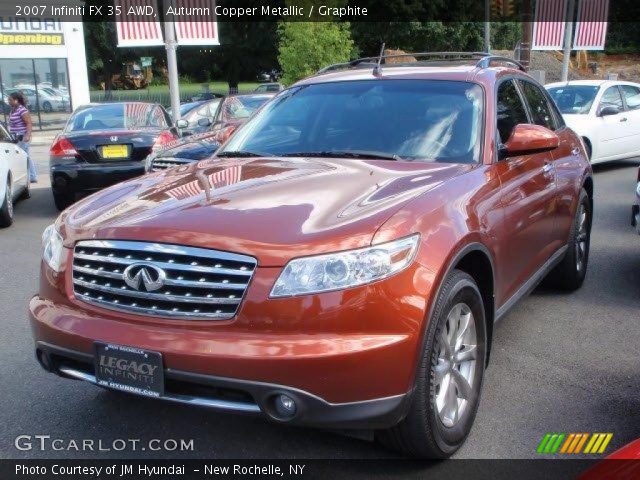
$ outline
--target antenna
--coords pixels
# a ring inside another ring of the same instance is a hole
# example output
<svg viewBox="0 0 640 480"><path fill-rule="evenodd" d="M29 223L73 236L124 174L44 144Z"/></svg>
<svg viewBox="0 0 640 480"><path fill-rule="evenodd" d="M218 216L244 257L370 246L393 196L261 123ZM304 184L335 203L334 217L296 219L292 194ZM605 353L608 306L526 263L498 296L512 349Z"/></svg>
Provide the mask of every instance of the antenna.
<svg viewBox="0 0 640 480"><path fill-rule="evenodd" d="M373 70L373 75L378 76L382 74L381 62L384 54L385 44L383 41L381 48L379 56L377 60L377 63Z"/></svg>

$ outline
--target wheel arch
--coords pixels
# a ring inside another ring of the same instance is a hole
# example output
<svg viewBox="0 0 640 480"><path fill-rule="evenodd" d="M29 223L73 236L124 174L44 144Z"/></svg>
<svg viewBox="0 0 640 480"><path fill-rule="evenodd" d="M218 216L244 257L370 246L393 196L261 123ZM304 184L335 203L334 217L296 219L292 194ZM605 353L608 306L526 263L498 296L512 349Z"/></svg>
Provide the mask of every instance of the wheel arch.
<svg viewBox="0 0 640 480"><path fill-rule="evenodd" d="M580 138L584 144L588 160L591 161L591 160L593 156L593 144L591 140L588 136L584 135L583 134Z"/></svg>
<svg viewBox="0 0 640 480"><path fill-rule="evenodd" d="M490 251L484 244L475 241L466 244L451 257L439 278L439 283L433 295L433 301L426 317L427 324L431 321L437 298L439 298L444 281L452 270L459 269L470 275L477 284L483 299L487 337L487 345L486 364L488 364L492 342L493 326L495 319L495 271L493 257ZM426 327L420 347L422 352L426 339Z"/></svg>

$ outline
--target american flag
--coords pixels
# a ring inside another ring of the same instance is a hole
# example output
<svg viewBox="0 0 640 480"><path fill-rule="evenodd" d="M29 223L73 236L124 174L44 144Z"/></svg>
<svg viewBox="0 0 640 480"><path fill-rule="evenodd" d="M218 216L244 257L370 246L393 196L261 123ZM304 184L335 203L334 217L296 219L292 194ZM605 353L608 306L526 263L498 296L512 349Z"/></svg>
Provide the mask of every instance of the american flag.
<svg viewBox="0 0 640 480"><path fill-rule="evenodd" d="M534 20L532 50L555 50L562 49L565 31L565 22L567 6L567 0L537 0L536 5Z"/></svg>
<svg viewBox="0 0 640 480"><path fill-rule="evenodd" d="M579 0L578 17L574 39L573 49L578 50L603 50L604 48L607 30L607 23L609 4L609 0Z"/></svg>
<svg viewBox="0 0 640 480"><path fill-rule="evenodd" d="M179 8L183 7L185 13L176 15L174 17L176 37L179 45L219 45L218 29L215 12L215 0L173 0L173 5L176 11L180 12Z"/></svg>
<svg viewBox="0 0 640 480"><path fill-rule="evenodd" d="M118 42L118 47L134 47L164 45L163 38L158 16L149 16L144 13L146 7L150 6L156 14L159 12L156 0L115 0L115 6L120 8L120 14L116 16L116 26Z"/></svg>
<svg viewBox="0 0 640 480"><path fill-rule="evenodd" d="M142 103L126 103L125 106L125 126L128 128L139 126L143 126L147 124L147 118L149 109L152 107L150 104Z"/></svg>

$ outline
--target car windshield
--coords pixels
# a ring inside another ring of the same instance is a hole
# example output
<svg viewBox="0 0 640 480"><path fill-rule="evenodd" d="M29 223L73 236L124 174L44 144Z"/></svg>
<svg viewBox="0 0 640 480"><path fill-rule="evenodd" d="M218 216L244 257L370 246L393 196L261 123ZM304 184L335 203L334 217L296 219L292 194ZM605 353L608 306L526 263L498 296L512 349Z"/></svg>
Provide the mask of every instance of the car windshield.
<svg viewBox="0 0 640 480"><path fill-rule="evenodd" d="M220 153L230 156L234 151L247 153L252 152L277 156L332 156L400 159L410 161L436 161L458 163L473 163L479 160L483 102L482 88L476 84L459 81L413 80L369 80L312 84L292 88L281 93L233 136Z"/></svg>
<svg viewBox="0 0 640 480"><path fill-rule="evenodd" d="M587 114L590 110L600 86L582 85L564 85L555 87L548 88L549 93L557 105L562 114Z"/></svg>
<svg viewBox="0 0 640 480"><path fill-rule="evenodd" d="M265 96L237 96L233 97L229 97L224 101L222 113L222 120L226 122L245 119L252 115L255 111L267 101L271 97Z"/></svg>
<svg viewBox="0 0 640 480"><path fill-rule="evenodd" d="M202 104L204 103L202 102L193 102L189 103L181 104L179 109L180 111L181 116L184 115L193 109Z"/></svg>
<svg viewBox="0 0 640 480"><path fill-rule="evenodd" d="M158 107L151 104L137 103L129 103L125 104L110 104L91 106L80 110L73 114L69 120L65 129L66 132L100 130L154 127L164 123L164 119L157 117L162 115L162 110Z"/></svg>

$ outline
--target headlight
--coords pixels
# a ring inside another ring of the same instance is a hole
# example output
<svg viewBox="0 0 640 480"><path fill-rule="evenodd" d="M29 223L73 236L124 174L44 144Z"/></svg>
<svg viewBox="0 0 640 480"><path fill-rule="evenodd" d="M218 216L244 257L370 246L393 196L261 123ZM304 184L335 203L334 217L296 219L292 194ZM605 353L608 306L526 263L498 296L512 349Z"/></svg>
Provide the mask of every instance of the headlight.
<svg viewBox="0 0 640 480"><path fill-rule="evenodd" d="M285 267L275 284L271 292L271 297L281 297L301 295L341 289L362 285L389 277L407 267L412 261L415 255L420 235L416 234L398 240L370 247L354 250L295 259L290 261Z"/></svg>
<svg viewBox="0 0 640 480"><path fill-rule="evenodd" d="M42 234L43 256L44 261L56 272L60 272L61 270L62 257L64 252L63 244L63 240L53 224L47 227Z"/></svg>

